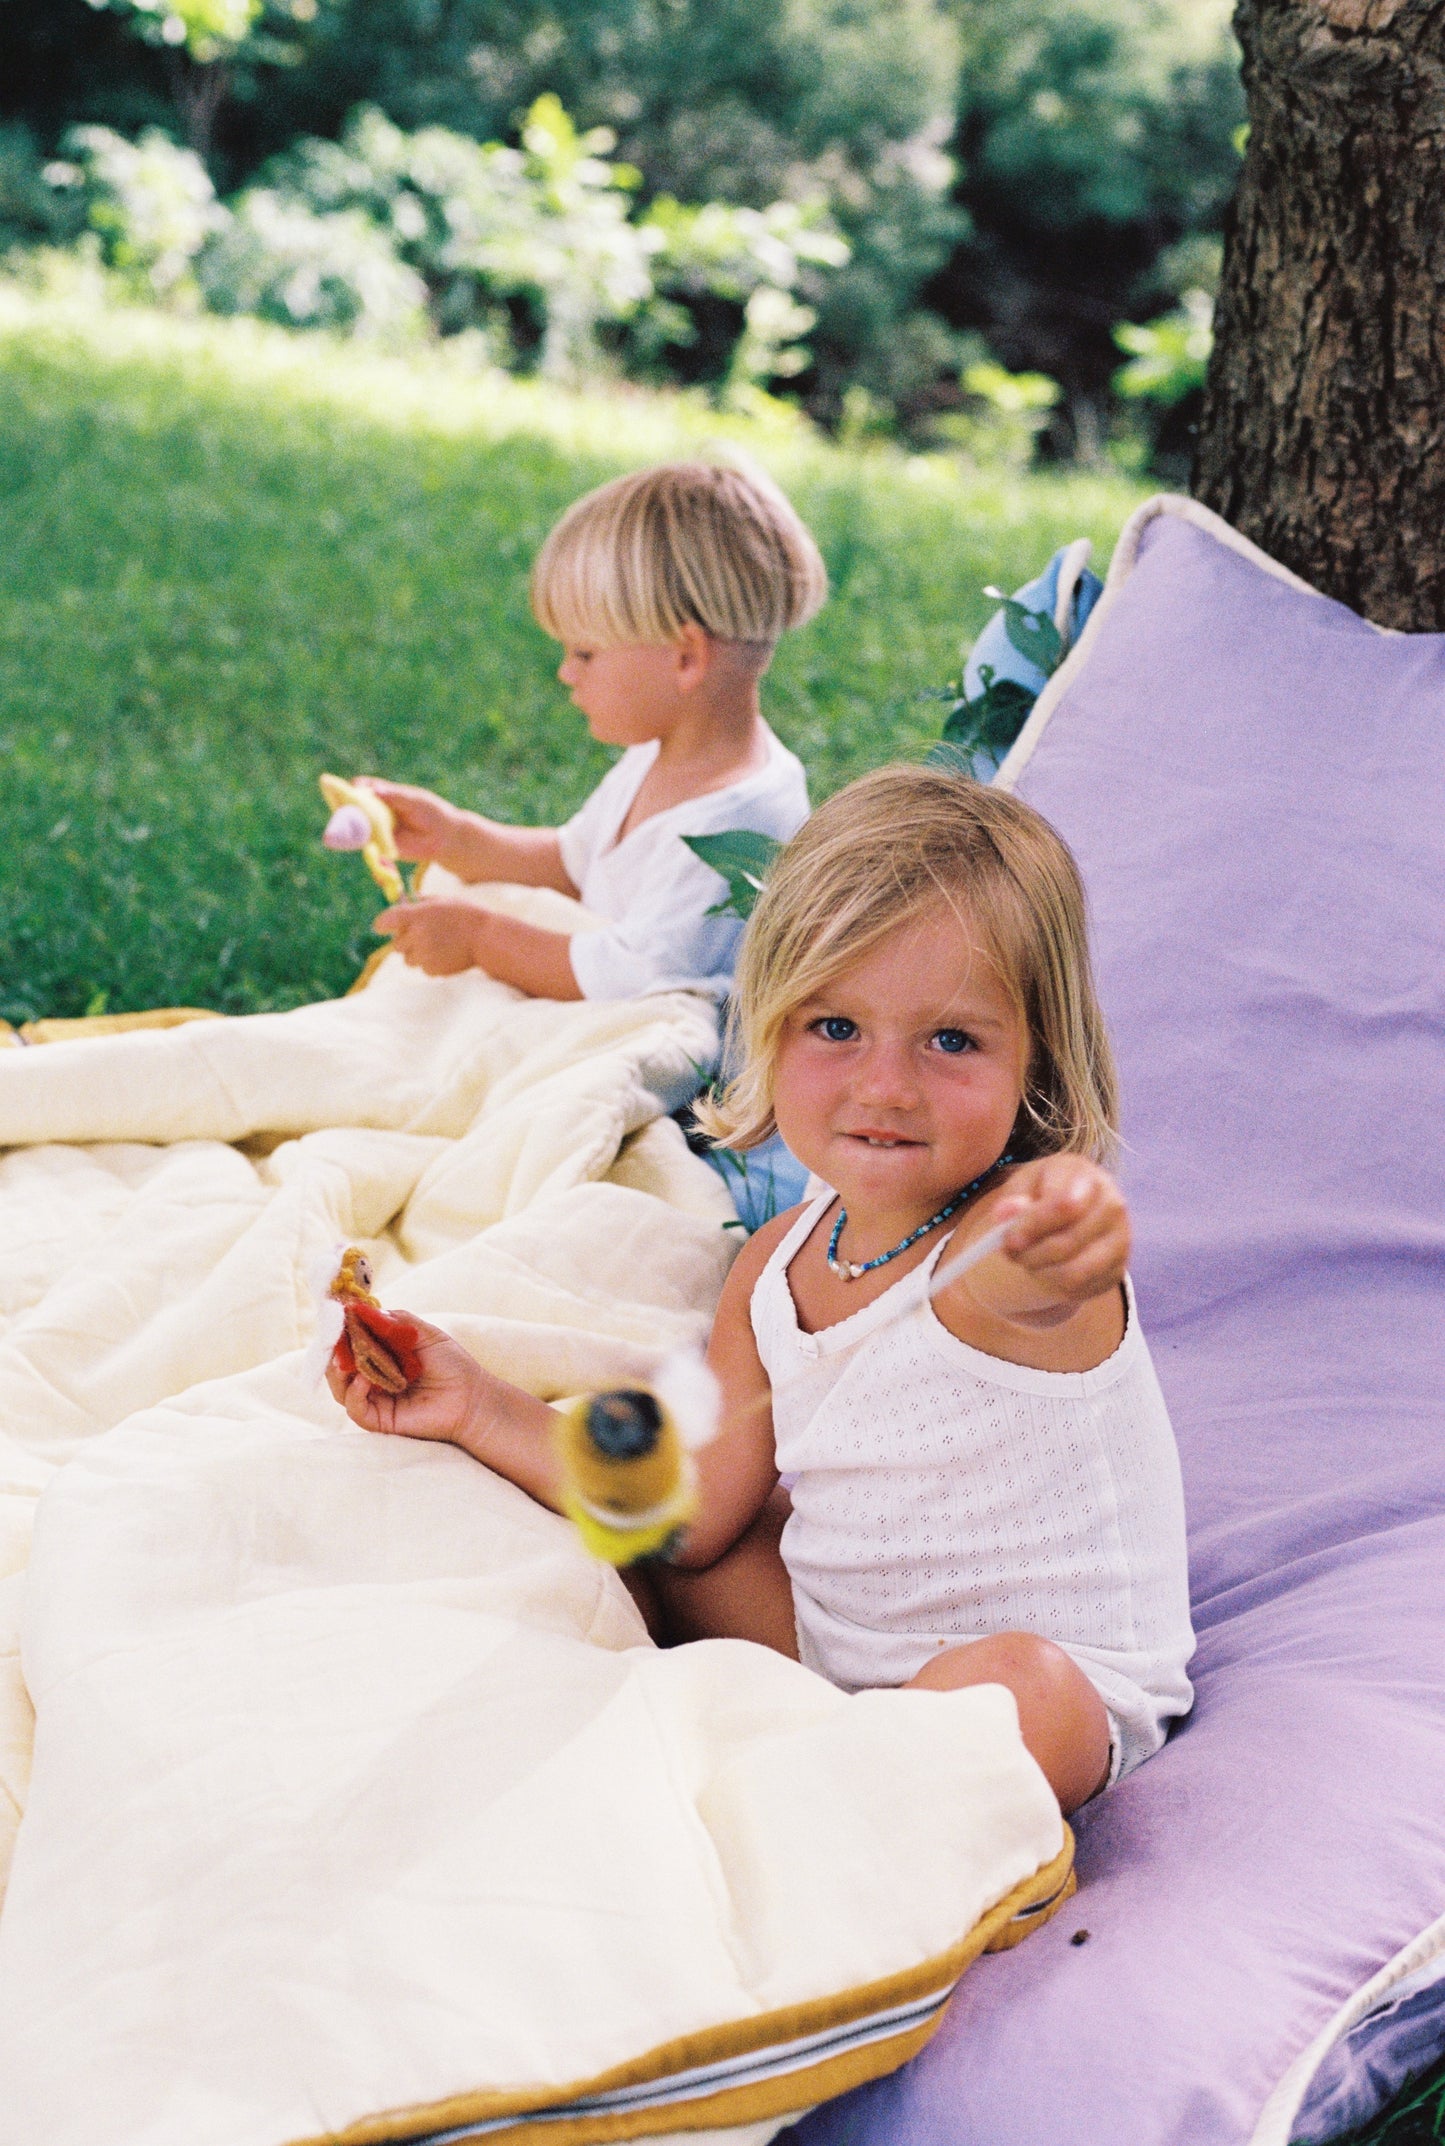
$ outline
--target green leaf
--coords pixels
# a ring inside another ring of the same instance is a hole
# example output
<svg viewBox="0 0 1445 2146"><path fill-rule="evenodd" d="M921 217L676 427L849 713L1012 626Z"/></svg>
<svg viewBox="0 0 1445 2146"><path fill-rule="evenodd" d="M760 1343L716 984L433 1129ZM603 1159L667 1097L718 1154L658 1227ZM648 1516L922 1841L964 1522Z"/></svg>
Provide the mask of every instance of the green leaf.
<svg viewBox="0 0 1445 2146"><path fill-rule="evenodd" d="M980 669L985 681L984 690L971 700L956 704L943 725L943 741L967 754L982 748L1007 749L1022 728L1038 696L1020 681L997 677L986 665Z"/></svg>
<svg viewBox="0 0 1445 2146"><path fill-rule="evenodd" d="M1013 598L1004 600L1005 627L1011 644L1018 652L1049 676L1057 666L1063 654L1063 643L1052 619L1045 613L1030 610Z"/></svg>
<svg viewBox="0 0 1445 2146"><path fill-rule="evenodd" d="M681 838L702 861L727 881L728 896L710 910L708 914L735 914L744 919L749 917L782 844L757 830L735 829L708 835Z"/></svg>

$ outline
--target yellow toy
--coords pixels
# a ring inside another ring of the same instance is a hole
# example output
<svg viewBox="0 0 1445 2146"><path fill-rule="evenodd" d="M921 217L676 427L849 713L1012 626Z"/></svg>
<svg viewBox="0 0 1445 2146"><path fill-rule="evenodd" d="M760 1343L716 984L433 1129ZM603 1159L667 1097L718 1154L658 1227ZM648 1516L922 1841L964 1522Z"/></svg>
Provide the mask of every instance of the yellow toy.
<svg viewBox="0 0 1445 2146"><path fill-rule="evenodd" d="M406 889L398 867L393 816L388 806L372 791L325 772L319 778L321 791L332 815L322 836L324 845L335 850L360 850L365 864L390 903L406 900Z"/></svg>
<svg viewBox="0 0 1445 2146"><path fill-rule="evenodd" d="M691 1453L714 1436L719 1410L717 1380L699 1357L679 1353L662 1361L649 1384L584 1395L560 1411L556 1435L563 1476L562 1508L593 1555L619 1566L668 1551L696 1514L697 1480ZM918 1268L911 1287L898 1284L888 1322L916 1314L931 1298L1002 1247L1011 1223L1001 1222L931 1273Z"/></svg>
<svg viewBox="0 0 1445 2146"><path fill-rule="evenodd" d="M650 1384L582 1396L560 1411L556 1435L563 1476L562 1508L593 1555L618 1567L652 1555L666 1555L696 1514L697 1476L691 1453L713 1435L717 1414L716 1385L700 1358L672 1357L663 1362Z"/></svg>

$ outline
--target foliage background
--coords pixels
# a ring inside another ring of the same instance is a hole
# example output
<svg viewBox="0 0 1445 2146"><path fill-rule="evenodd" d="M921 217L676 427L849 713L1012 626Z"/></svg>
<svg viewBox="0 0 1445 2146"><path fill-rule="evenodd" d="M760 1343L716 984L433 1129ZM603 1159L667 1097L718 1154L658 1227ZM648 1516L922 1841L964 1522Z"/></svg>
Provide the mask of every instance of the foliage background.
<svg viewBox="0 0 1445 2146"><path fill-rule="evenodd" d="M358 106L372 106L407 131L438 124L470 139L514 142L537 96L556 95L581 129L612 129L618 157L638 170L640 206L662 197L756 208L780 201L822 203L851 256L838 271L804 278L797 296L817 313L807 369L789 387L825 423L901 427L920 442L936 414L970 407L962 368L992 352L1009 370L1050 374L1063 390L1041 440L1046 454L1098 459L1120 414L1110 395L1117 323L1170 313L1180 292L1179 244L1216 233L1238 169L1234 141L1243 113L1227 0L266 0L227 59L197 65L189 45L170 44L166 0L0 0L0 122L10 121L9 172L0 146L0 228L41 236L50 210L37 201L33 162L55 157L74 123L103 123L132 138L149 125L198 140L223 195L249 183L305 136L336 141ZM737 302L713 291L691 307L696 335L665 352L671 377L717 382L738 330ZM1169 430L1168 451L1187 451L1188 410ZM215 95L198 122L201 78ZM184 0L193 11L238 1Z"/></svg>

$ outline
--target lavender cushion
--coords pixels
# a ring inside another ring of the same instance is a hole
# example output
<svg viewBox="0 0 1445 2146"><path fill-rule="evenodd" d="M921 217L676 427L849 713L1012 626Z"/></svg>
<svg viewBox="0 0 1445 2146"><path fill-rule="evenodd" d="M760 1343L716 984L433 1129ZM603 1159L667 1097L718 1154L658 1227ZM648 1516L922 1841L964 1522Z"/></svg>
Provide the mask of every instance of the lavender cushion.
<svg viewBox="0 0 1445 2146"><path fill-rule="evenodd" d="M1090 888L1102 991L1122 1065L1139 1302L1182 1448L1198 1641L1195 1715L1160 1755L1079 1818L1080 1895L1049 1928L970 1973L932 2045L899 2075L827 2106L788 2134L795 2146L1275 2146L1355 2124L1445 2047L1445 796L1445 636L1389 637L1299 584L1190 502L1158 500L1141 510L1122 537L1106 592L1080 645L1042 699L1002 774L1071 841Z"/></svg>

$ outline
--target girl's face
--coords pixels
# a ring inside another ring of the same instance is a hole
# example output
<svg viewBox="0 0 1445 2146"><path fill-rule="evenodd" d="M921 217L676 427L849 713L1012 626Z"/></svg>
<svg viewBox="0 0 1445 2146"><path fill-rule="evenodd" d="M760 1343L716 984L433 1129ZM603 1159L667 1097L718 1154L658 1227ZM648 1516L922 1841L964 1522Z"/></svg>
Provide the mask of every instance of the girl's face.
<svg viewBox="0 0 1445 2146"><path fill-rule="evenodd" d="M634 643L600 647L585 643L567 645L557 675L586 719L592 735L605 745L634 746L666 735L688 704L688 695L695 685L689 653L680 636L678 643L662 646Z"/></svg>
<svg viewBox="0 0 1445 2146"><path fill-rule="evenodd" d="M1015 1122L1027 1066L1028 1041L1023 1022L968 922L943 903L897 930L787 1017L776 1067L773 1107L783 1138L799 1159L839 1191L850 1214L925 1218L1000 1157Z"/></svg>

